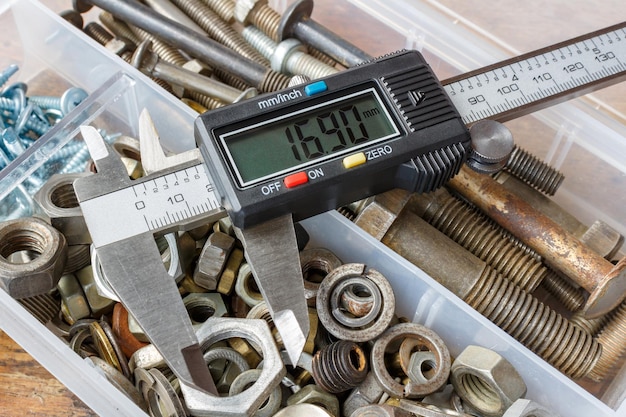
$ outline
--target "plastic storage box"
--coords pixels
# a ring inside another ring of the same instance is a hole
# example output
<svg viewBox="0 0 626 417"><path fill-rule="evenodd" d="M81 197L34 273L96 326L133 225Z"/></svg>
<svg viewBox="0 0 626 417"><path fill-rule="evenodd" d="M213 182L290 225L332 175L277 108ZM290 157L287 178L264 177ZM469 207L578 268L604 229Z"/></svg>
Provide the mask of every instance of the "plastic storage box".
<svg viewBox="0 0 626 417"><path fill-rule="evenodd" d="M5 57L0 48L0 64L21 63L19 78L35 85L50 74L68 85L78 85L93 93L91 98L41 144L24 155L17 164L0 174L0 192L19 185L44 159L71 138L80 123L88 121L108 130L115 129L136 135L138 112L146 106L151 113L163 141L173 152L193 147L192 123L195 117L193 112L152 85L144 76L103 49L34 0L0 1L0 24L22 56ZM302 222L312 237L312 244L329 248L345 262L365 263L386 275L395 289L398 313L432 328L447 342L453 356L469 344L478 344L497 350L517 367L528 386L528 397L564 416L626 416L626 402L620 402L614 410L570 380L462 302L439 284L335 213L327 213ZM626 189L626 128L616 118L583 102L565 104L510 124L512 131L532 131L533 135L515 139L524 147L549 160L565 173L567 179L555 199L586 223L601 218L626 235L625 207ZM332 17L321 21L374 55L405 47L421 49L441 79L499 60L506 56L504 48L477 27L473 27L437 3L394 0L331 3L319 1L318 7L337 7L337 19L352 18L343 24ZM0 327L99 414L137 416L142 412L120 392L5 293L0 290ZM611 184L612 198L607 198L603 184ZM588 169L592 176L580 175L581 166ZM353 26L354 32L340 33ZM623 368L617 380L626 372Z"/></svg>

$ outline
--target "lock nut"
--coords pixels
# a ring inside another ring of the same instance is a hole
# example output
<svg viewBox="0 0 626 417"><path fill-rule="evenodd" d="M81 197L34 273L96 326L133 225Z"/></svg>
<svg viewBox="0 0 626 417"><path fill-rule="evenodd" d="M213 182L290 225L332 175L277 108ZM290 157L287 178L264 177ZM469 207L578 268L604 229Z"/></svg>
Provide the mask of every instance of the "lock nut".
<svg viewBox="0 0 626 417"><path fill-rule="evenodd" d="M470 345L461 352L452 365L451 370L451 381L459 396L485 417L500 417L518 399L524 396L526 392L526 385L522 378L510 362L494 351L483 347Z"/></svg>

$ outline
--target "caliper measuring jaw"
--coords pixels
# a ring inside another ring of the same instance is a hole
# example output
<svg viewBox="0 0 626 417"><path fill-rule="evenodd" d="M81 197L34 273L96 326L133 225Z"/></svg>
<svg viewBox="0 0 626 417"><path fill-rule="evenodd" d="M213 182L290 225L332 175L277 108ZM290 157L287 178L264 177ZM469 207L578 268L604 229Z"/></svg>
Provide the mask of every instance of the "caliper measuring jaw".
<svg viewBox="0 0 626 417"><path fill-rule="evenodd" d="M160 352L169 366L182 383L208 393L217 394L217 390L203 358L203 354L174 280L166 271L154 235L187 229L224 217L225 213L218 205L205 203L199 209L192 203L187 217L176 212L172 222L148 220L143 211L150 209L147 191L145 198L140 194L142 189L148 190L147 185L155 185L158 179L167 181L167 175L179 176L189 172L195 178L194 171L204 175L205 169L199 160L194 161L153 174L136 181L130 180L120 158L102 138L95 128L82 125L81 132L95 163L98 173L75 180L74 188L100 260L103 273L127 310L134 316L150 340ZM207 185L203 199L216 199ZM163 193L162 198L185 194L182 188L180 192ZM124 204L132 206L128 211Z"/></svg>

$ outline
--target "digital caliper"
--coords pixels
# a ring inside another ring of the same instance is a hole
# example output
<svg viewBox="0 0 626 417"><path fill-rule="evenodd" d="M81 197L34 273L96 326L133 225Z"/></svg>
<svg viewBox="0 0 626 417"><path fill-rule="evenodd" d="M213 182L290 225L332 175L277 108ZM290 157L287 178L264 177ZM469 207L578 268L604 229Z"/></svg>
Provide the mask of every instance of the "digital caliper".
<svg viewBox="0 0 626 417"><path fill-rule="evenodd" d="M457 77L441 86L418 51L404 51L379 58L329 77L261 96L201 115L196 122L196 139L205 163L194 156L188 162L168 164L167 168L135 181L129 180L122 164L93 128L83 128L83 134L99 172L75 181L75 190L101 262L102 270L127 309L133 314L179 378L185 395L196 389L215 390L202 362L202 355L174 283L162 266L153 235L188 229L222 216L226 207L246 250L246 256L293 363L299 358L309 327L293 222L396 187L424 193L440 187L457 172L470 150L470 139L466 125L485 118L505 120L620 80L626 72L626 24L621 24ZM154 303L169 318L166 324L153 309Z"/></svg>

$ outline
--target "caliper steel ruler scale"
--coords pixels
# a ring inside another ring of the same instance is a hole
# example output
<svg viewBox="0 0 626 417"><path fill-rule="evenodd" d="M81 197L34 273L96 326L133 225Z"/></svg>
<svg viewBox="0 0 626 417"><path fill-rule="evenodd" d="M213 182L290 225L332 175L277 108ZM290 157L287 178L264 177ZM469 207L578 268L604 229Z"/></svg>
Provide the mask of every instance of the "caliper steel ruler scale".
<svg viewBox="0 0 626 417"><path fill-rule="evenodd" d="M470 140L466 125L482 119L507 120L621 80L626 72L626 24L621 24L447 80L442 87L419 52L405 51L382 57L318 81L261 96L203 114L196 121L196 141L206 164L197 159L193 162L172 161L167 168L135 181L129 180L121 164L94 129L82 129L98 169L98 174L75 181L76 192L108 280L185 386L213 389L199 369L201 357L196 339L172 278L167 275L154 242L154 234L189 228L224 215L224 207L246 249L246 255L293 364L300 356L309 326L293 222L396 187L423 193L436 189L457 173L470 150Z"/></svg>

